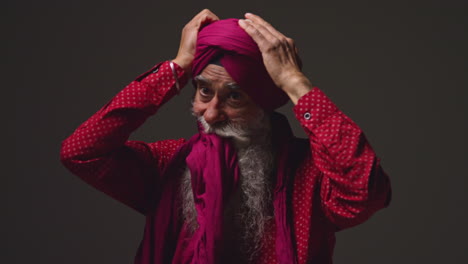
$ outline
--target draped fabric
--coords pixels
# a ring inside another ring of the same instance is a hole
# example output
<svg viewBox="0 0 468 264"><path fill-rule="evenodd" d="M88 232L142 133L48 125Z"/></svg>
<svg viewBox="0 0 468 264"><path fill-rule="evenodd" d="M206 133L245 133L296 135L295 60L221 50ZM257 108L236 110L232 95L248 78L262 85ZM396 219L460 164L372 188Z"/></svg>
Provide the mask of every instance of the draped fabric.
<svg viewBox="0 0 468 264"><path fill-rule="evenodd" d="M240 174L235 149L229 139L222 138L214 134L207 134L200 132L179 148L165 173L170 174L167 178L171 179L162 195L155 213L155 222L159 229L164 231L156 239L156 245L160 245L155 251L156 259L160 259L161 263L206 264L212 264L219 263L223 249L223 211L227 202L238 186ZM273 142L279 152L277 173L275 179L275 186L273 199L277 232L276 242L277 256L279 263L296 263L296 259L291 230L291 215L288 211L289 196L293 173L292 169L296 167L293 163L301 153L291 153L292 134L284 116L274 113L272 122L272 126L275 131ZM181 219L177 208L178 182L181 172L180 168L184 161L191 172L191 180L197 214L198 228L193 235L183 227L174 223L174 219Z"/></svg>
<svg viewBox="0 0 468 264"><path fill-rule="evenodd" d="M378 211L390 205L392 191L389 178L361 129L330 100L323 91L316 87L297 101L293 110L297 119L308 135L308 139L293 138L288 124L284 117L272 114L273 145L278 153L274 194L275 222L268 234L268 243L259 256L259 262L263 264L282 263L316 263L332 263L333 250L335 246L335 232L361 224ZM192 263L194 250L189 250L193 237L185 230L180 213L180 176L186 168L186 160L192 149L185 139L169 139L150 143L128 139L132 132L140 126L177 93L176 79L168 61L158 64L132 82L109 102L77 128L62 144L60 158L64 166L89 185L145 216L146 220L143 237L135 257L135 264L149 264ZM175 64L176 75L182 87L188 82L187 77L182 68ZM292 240L292 246L287 240Z"/></svg>
<svg viewBox="0 0 468 264"><path fill-rule="evenodd" d="M192 73L194 77L200 74L206 66L214 59L220 58L221 63L228 73L255 102L264 109L271 111L285 104L288 100L288 96L279 88L274 83L267 71L263 63L262 55L256 43L243 29L238 26L238 19L225 19L209 24L200 30L197 41L195 57L193 62Z"/></svg>
<svg viewBox="0 0 468 264"><path fill-rule="evenodd" d="M199 226L191 240L193 254L190 263L220 263L219 254L223 245L223 217L224 207L239 183L239 170L235 151L230 142L213 134L198 134L191 143L192 150L185 160L192 176L192 186L197 214L197 221Z"/></svg>

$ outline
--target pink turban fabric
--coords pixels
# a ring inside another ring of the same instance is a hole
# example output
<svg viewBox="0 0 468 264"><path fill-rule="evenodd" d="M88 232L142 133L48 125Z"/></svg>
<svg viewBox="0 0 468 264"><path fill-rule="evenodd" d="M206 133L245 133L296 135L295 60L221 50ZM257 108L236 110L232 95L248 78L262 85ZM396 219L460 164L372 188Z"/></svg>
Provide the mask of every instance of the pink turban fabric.
<svg viewBox="0 0 468 264"><path fill-rule="evenodd" d="M221 56L221 64L229 74L253 100L254 102L267 111L271 111L280 107L286 103L289 99L286 93L276 86L265 68L260 50L255 42L238 24L238 19L226 19L211 23L200 30L197 41L195 57L193 63L192 72L194 77L200 74L203 70L212 60Z"/></svg>

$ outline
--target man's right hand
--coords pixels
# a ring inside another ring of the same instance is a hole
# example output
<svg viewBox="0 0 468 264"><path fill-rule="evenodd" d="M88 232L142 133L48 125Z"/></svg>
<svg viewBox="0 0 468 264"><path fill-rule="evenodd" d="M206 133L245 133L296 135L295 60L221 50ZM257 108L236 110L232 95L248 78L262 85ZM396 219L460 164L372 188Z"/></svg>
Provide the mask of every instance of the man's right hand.
<svg viewBox="0 0 468 264"><path fill-rule="evenodd" d="M193 18L190 22L186 24L182 31L181 40L177 56L172 61L182 67L186 73L190 76L191 74L191 70L195 52L197 37L199 31L201 27L212 22L219 20L217 16L208 9L204 9Z"/></svg>

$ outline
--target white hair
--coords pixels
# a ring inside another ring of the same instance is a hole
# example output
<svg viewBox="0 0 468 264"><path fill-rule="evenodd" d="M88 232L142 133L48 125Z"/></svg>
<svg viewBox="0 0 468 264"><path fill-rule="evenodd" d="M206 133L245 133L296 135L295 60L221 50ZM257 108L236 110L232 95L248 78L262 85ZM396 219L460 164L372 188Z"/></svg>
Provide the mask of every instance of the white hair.
<svg viewBox="0 0 468 264"><path fill-rule="evenodd" d="M206 133L215 133L222 137L230 138L233 142L237 149L238 163L241 175L239 188L228 204L225 213L225 227L238 229L242 232L239 238L241 248L247 258L251 261L261 249L267 223L273 219L272 192L272 173L274 169L274 155L271 140L271 129L269 116L261 109L255 118L249 123L238 120L234 122L230 121L220 126L210 126L202 116L197 117ZM182 211L185 221L190 231L194 232L198 226L196 218L197 216L191 184L190 170L186 169L181 181Z"/></svg>

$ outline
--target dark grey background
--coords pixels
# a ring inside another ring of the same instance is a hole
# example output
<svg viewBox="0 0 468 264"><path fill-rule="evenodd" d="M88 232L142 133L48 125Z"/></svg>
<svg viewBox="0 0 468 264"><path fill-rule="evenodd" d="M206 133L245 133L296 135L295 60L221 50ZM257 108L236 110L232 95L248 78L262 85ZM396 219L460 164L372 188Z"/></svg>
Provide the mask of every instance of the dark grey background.
<svg viewBox="0 0 468 264"><path fill-rule="evenodd" d="M4 167L6 213L3 218L1 263L131 263L143 233L144 217L93 189L63 168L59 162L60 143L78 126L138 75L157 63L175 57L182 27L203 8L209 8L222 18L239 17L248 11L260 14L285 34L295 39L304 62L304 73L364 130L391 178L393 187L393 202L389 208L379 212L365 224L339 233L335 254L335 263L468 263L467 248L467 134L467 22L465 1L295 1L152 1L148 0L60 1L7 1L2 11L6 27L2 42L8 45L6 56L7 67L3 70L3 103L7 117L14 108L14 120L6 119L6 146L14 145L14 167L9 166L10 151ZM195 123L189 113L189 100L192 90L189 85L180 96L173 99L153 118L134 134L132 138L150 141L191 136L195 131ZM290 103L280 111L288 114L297 134L305 135L292 116ZM9 99L15 91L15 103Z"/></svg>

